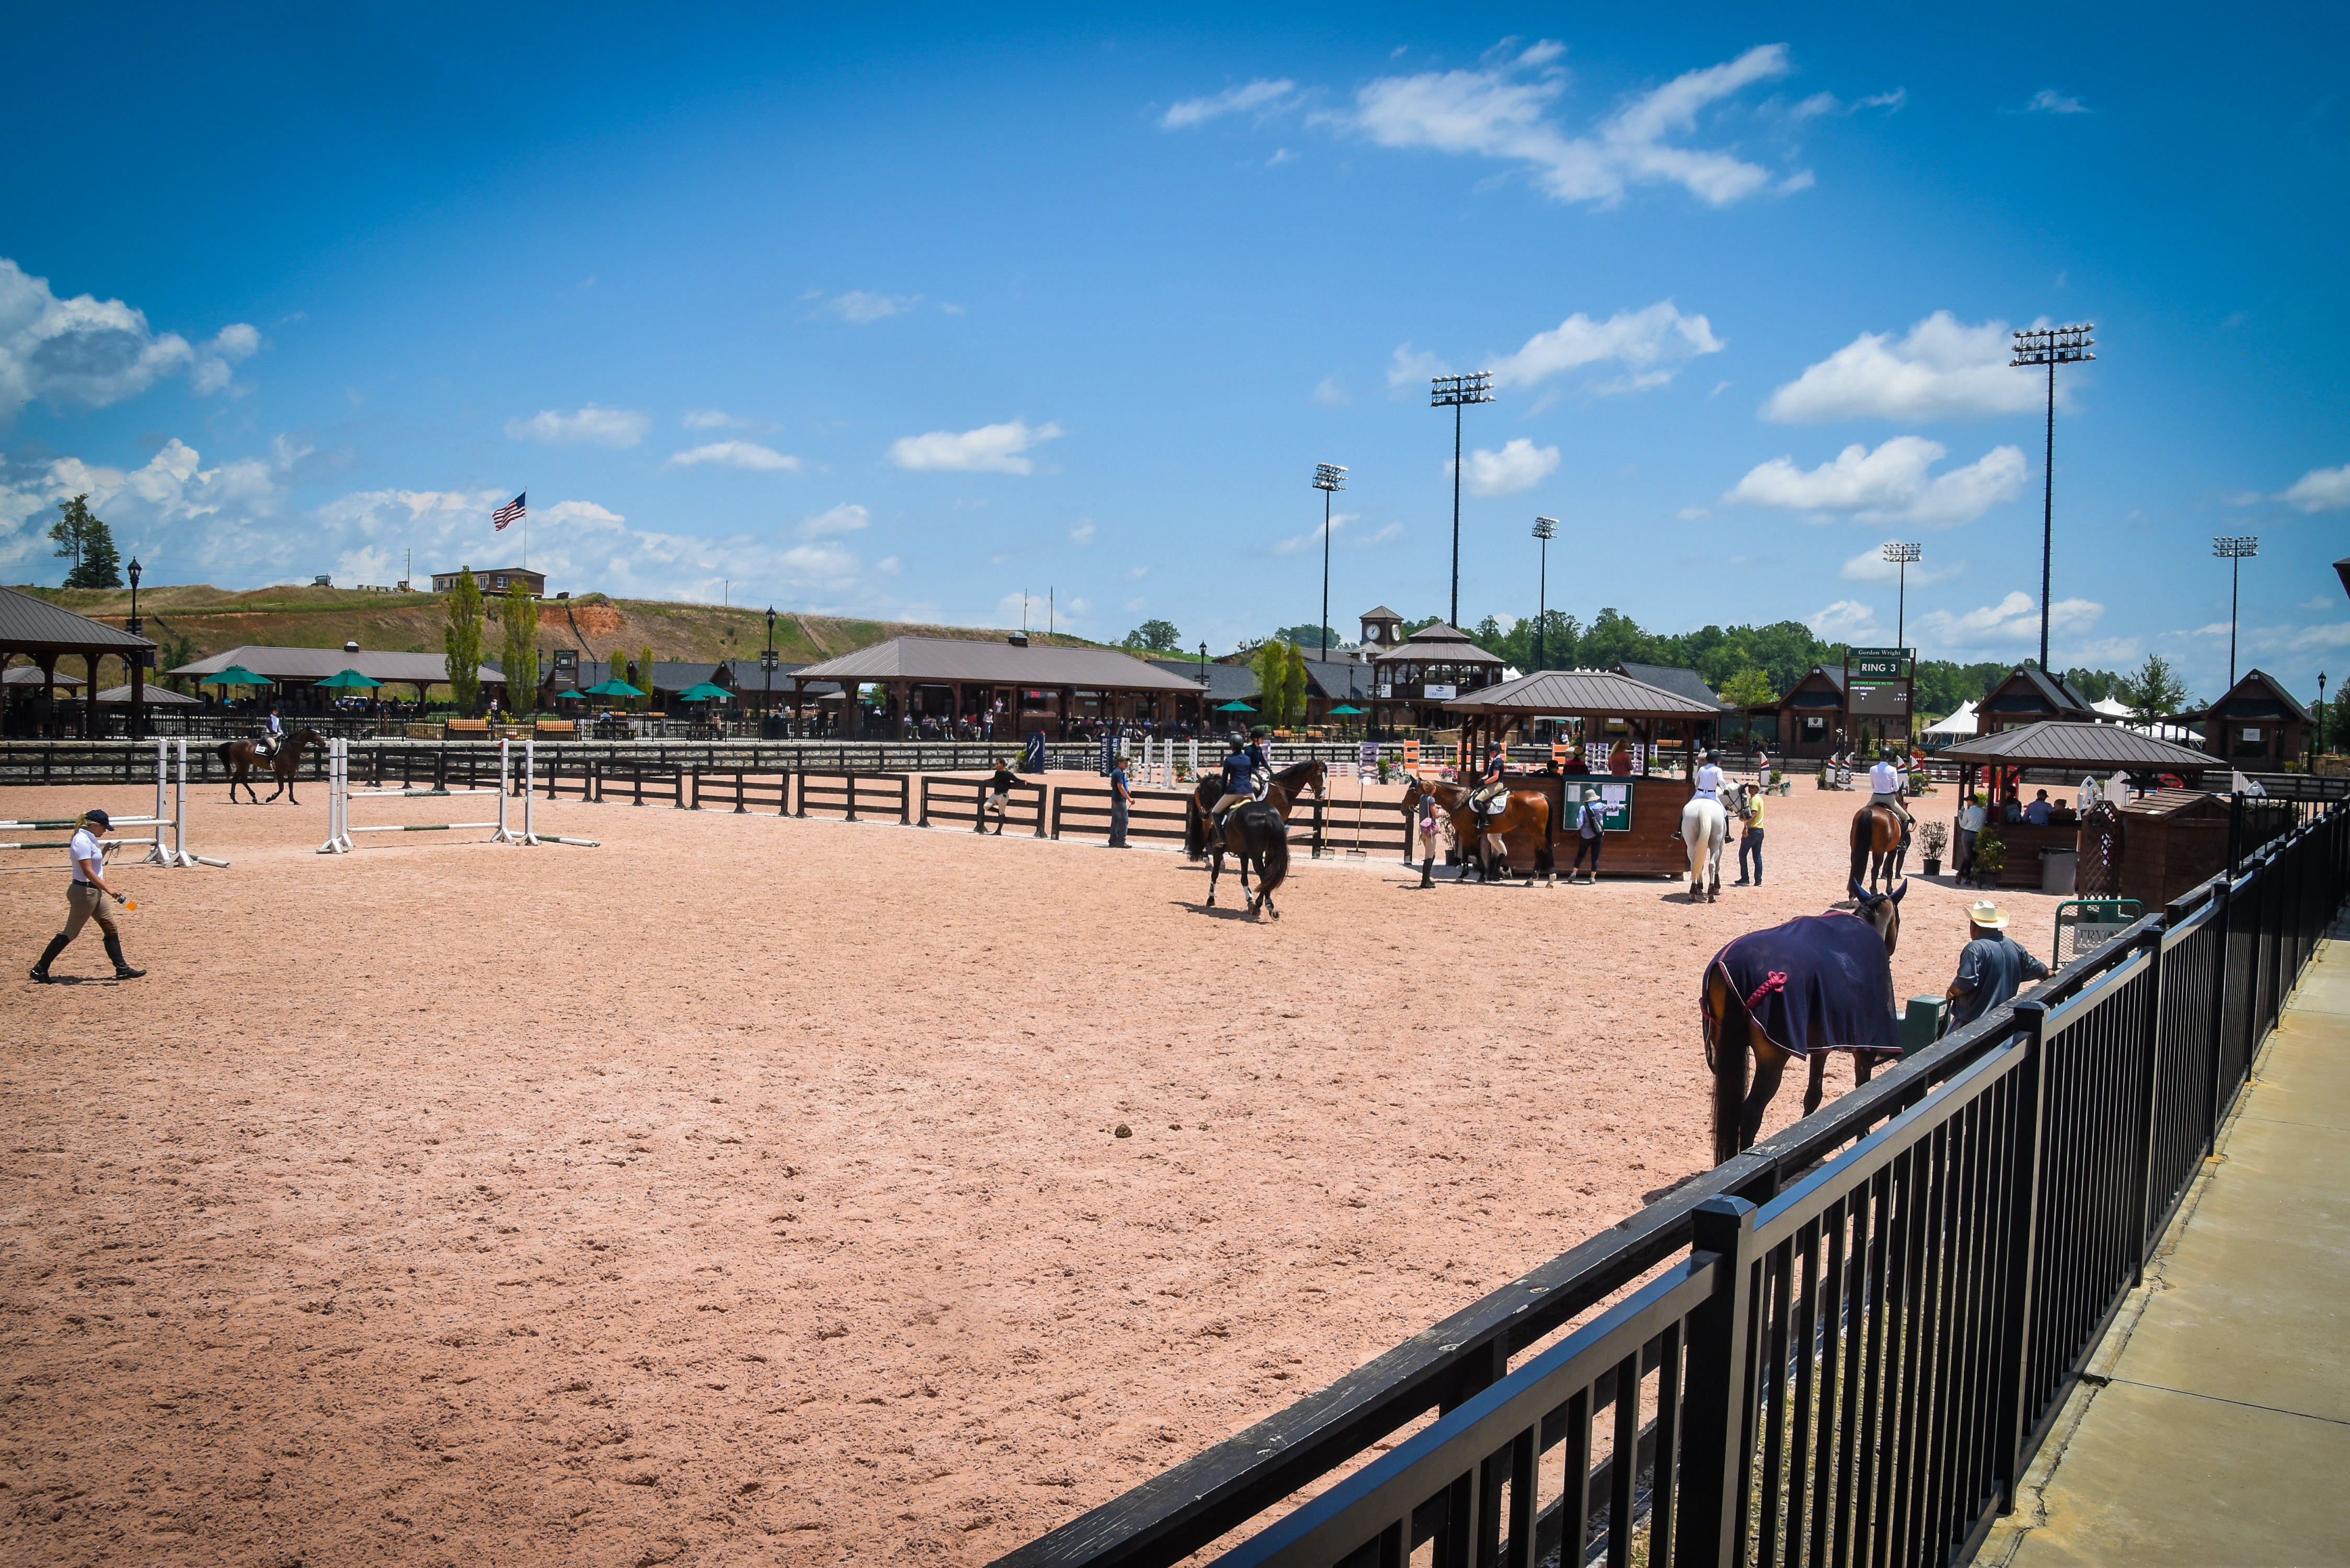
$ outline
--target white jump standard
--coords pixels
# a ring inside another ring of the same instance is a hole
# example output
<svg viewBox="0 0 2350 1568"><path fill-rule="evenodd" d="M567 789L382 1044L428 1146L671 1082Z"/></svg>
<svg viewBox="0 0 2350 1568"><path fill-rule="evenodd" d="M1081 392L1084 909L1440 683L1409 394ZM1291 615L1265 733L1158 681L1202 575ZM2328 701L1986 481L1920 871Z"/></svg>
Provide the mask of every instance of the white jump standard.
<svg viewBox="0 0 2350 1568"><path fill-rule="evenodd" d="M170 781L171 741L159 737L154 772L154 806L152 815L112 819L115 827L149 827L155 830L152 838L108 839L103 846L107 851L145 846L148 852L137 864L173 867L192 867L199 865L225 868L229 862L195 856L186 846L186 814L187 753L185 739L178 740L176 795L171 815L166 815L166 788ZM0 820L0 830L72 830L79 825L77 818ZM70 839L0 842L0 850L26 850L68 847Z"/></svg>
<svg viewBox="0 0 2350 1568"><path fill-rule="evenodd" d="M499 783L494 787L353 790L349 784L349 742L339 739L330 742L328 764L329 834L317 854L352 853L354 834L451 831L491 829L487 843L519 844L558 843L597 847L597 841L535 835L534 796L525 787L520 832L509 826L508 815L512 780L509 741L499 743ZM491 821L352 826L349 815L349 801L369 798L442 798L490 795L498 797L497 816ZM525 744L525 781L535 776L535 742Z"/></svg>

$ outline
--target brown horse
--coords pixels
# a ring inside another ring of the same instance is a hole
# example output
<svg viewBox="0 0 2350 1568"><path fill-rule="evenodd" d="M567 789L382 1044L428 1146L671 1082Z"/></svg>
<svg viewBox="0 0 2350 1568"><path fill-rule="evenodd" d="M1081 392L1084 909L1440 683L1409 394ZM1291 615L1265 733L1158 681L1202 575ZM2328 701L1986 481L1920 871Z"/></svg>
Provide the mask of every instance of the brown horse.
<svg viewBox="0 0 2350 1568"><path fill-rule="evenodd" d="M1862 887L1866 871L1866 891L1876 892L1881 881L1888 888L1900 877L1909 842L1908 831L1899 815L1885 805L1869 805L1856 812L1849 833L1850 857L1849 880L1856 889Z"/></svg>
<svg viewBox="0 0 2350 1568"><path fill-rule="evenodd" d="M1708 965L1700 993L1708 1064L1715 1075L1714 1126L1716 1163L1722 1163L1753 1143L1764 1112L1779 1088L1785 1065L1794 1057L1808 1057L1810 1068L1804 1106L1807 1116L1821 1105L1825 1058L1834 1049L1852 1050L1856 1083L1867 1083L1880 1053L1836 1039L1774 1041L1752 1012L1766 989L1801 992L1809 984L1861 999L1861 1005L1892 1007L1890 960L1898 945L1905 880L1889 894L1873 896L1855 882L1850 888L1857 907L1853 913L1803 918L1750 937L1765 938L1788 931L1808 921L1863 921L1883 943L1880 956L1861 938L1867 962L1847 948L1830 954L1846 966L1807 976L1772 971L1752 998L1741 996L1727 963L1738 943L1731 943ZM1751 1090L1746 1077L1750 1054L1755 1066Z"/></svg>
<svg viewBox="0 0 2350 1568"><path fill-rule="evenodd" d="M1534 792L1509 792L1503 810L1498 814L1481 813L1471 803L1471 789L1440 781L1427 784L1415 777L1407 780L1401 805L1407 818L1416 815L1419 796L1430 795L1450 815L1464 865L1476 864L1481 882L1491 880L1495 856L1492 841L1500 844L1502 863L1507 870L1508 838L1513 834L1531 834L1536 872L1546 883L1555 876L1550 839L1550 802L1545 795Z"/></svg>
<svg viewBox="0 0 2350 1568"><path fill-rule="evenodd" d="M1248 801L1222 815L1210 864L1211 882L1204 907L1215 908L1217 885L1226 852L1238 859L1243 890L1249 912L1261 919L1266 916L1280 919L1272 896L1286 878L1289 866L1288 829L1284 819L1268 802ZM1258 877L1256 890L1251 893L1249 878L1253 866Z"/></svg>
<svg viewBox="0 0 2350 1568"><path fill-rule="evenodd" d="M286 794L291 804L300 804L293 790L302 752L312 747L323 753L328 749L325 739L316 732L305 728L286 738L274 757L263 755L254 742L242 740L223 742L213 749L231 776L230 801L234 805L237 789L241 784L255 805L274 802L281 793ZM266 803L259 798L251 782L251 774L256 767L276 776L278 784Z"/></svg>
<svg viewBox="0 0 2350 1568"><path fill-rule="evenodd" d="M1220 855L1222 847L1210 843L1208 826L1213 819L1213 807L1224 794L1221 774L1201 777L1187 804L1184 849L1188 859L1201 860L1213 849ZM1264 801L1286 822L1297 799L1309 790L1318 798L1324 795L1326 769L1319 760L1308 760L1274 773Z"/></svg>

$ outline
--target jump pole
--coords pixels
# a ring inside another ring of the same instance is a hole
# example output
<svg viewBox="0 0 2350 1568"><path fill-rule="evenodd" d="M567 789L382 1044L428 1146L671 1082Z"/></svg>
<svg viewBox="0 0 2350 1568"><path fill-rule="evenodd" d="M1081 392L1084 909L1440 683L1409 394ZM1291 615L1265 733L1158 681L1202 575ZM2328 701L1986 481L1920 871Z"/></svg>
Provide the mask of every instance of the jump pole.
<svg viewBox="0 0 2350 1568"><path fill-rule="evenodd" d="M499 784L493 788L354 790L349 789L348 740L338 739L330 742L328 764L329 784L329 836L317 853L345 854L353 852L352 835L363 833L450 831L494 828L489 843L521 843L523 838L507 826L507 796L510 780L508 742L500 742ZM349 821L348 802L354 798L440 798L496 794L500 802L495 821L353 826Z"/></svg>
<svg viewBox="0 0 2350 1568"><path fill-rule="evenodd" d="M519 842L531 846L556 844L592 847L600 846L594 839L536 835L535 831L535 783L536 777L535 736L525 740L525 785L522 830Z"/></svg>
<svg viewBox="0 0 2350 1568"><path fill-rule="evenodd" d="M154 810L151 815L113 818L110 827L150 827L155 831L152 837L106 840L105 848L109 851L146 846L148 852L137 864L167 867L205 865L225 867L226 861L203 859L184 850L184 802L185 740L180 741L182 790L177 815L165 815L170 741L157 738ZM80 821L78 817L0 820L0 830L11 829L46 831L74 829ZM69 847L71 839L0 842L0 850L23 850ZM166 845L165 830L171 833L170 847Z"/></svg>

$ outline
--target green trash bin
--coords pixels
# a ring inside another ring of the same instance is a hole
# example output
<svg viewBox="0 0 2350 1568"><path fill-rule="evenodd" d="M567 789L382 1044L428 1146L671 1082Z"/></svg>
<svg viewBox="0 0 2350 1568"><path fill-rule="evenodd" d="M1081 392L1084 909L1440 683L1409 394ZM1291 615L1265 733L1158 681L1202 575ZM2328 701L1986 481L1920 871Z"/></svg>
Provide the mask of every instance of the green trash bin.
<svg viewBox="0 0 2350 1568"><path fill-rule="evenodd" d="M1911 997L1899 1022L1898 1037L1904 1057L1914 1054L1935 1043L1941 1033L1948 1006L1947 998L1938 995L1923 995Z"/></svg>

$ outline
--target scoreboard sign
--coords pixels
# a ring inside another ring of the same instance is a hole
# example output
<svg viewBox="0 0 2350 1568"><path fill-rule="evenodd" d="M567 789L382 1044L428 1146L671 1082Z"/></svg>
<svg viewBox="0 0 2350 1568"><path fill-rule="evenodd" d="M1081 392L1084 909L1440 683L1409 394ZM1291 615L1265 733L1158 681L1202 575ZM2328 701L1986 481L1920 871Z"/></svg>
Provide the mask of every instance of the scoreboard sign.
<svg viewBox="0 0 2350 1568"><path fill-rule="evenodd" d="M1905 649L1853 648L1848 650L1847 663L1848 680L1856 683L1908 682L1911 674L1910 652Z"/></svg>

